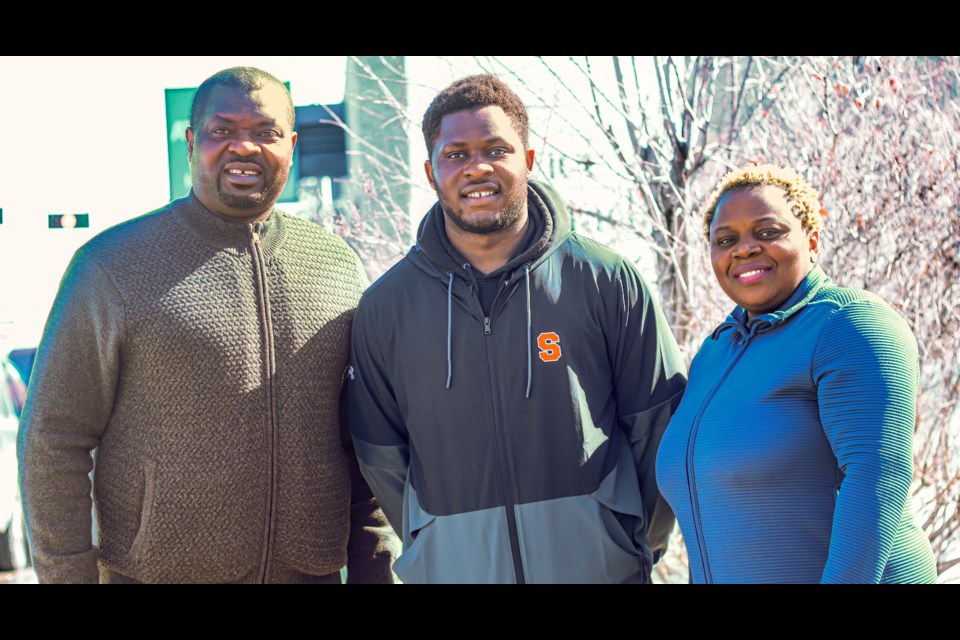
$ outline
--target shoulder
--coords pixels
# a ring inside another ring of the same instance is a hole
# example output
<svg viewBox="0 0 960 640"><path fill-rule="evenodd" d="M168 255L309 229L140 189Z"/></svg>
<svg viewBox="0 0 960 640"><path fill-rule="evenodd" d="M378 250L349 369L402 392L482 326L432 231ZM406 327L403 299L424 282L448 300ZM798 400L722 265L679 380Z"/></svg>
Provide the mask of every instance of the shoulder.
<svg viewBox="0 0 960 640"><path fill-rule="evenodd" d="M811 303L821 303L829 305L835 308L841 308L850 304L857 304L869 307L885 308L890 309L889 305L880 297L874 293L863 289L838 286L831 281L827 281L816 293L811 300Z"/></svg>
<svg viewBox="0 0 960 640"><path fill-rule="evenodd" d="M912 360L917 358L917 347L916 340L906 320L884 300L874 293L865 290L832 286L816 295L811 304L815 309L819 307L825 315L818 350L821 354L828 353L840 357L852 357L857 353L866 350L872 359L900 354Z"/></svg>
<svg viewBox="0 0 960 640"><path fill-rule="evenodd" d="M409 254L402 258L384 273L366 289L360 305L375 306L384 304L392 305L397 298L408 296L412 288L425 287L433 278L424 272L411 261Z"/></svg>
<svg viewBox="0 0 960 640"><path fill-rule="evenodd" d="M827 316L827 322L834 327L847 326L858 327L865 330L873 328L880 329L892 328L906 330L909 334L909 328L904 318L891 307L889 303L874 293L866 290L831 285L824 288L814 296L810 303L813 308L822 307Z"/></svg>
<svg viewBox="0 0 960 640"><path fill-rule="evenodd" d="M624 279L635 280L646 286L636 266L624 256L610 247L591 238L572 232L559 246L556 253L562 260L570 260L577 269L582 270L586 269L597 274L605 274L612 280Z"/></svg>
<svg viewBox="0 0 960 640"><path fill-rule="evenodd" d="M343 238L332 232L316 222L277 210L273 213L282 218L288 234L299 246L307 246L320 247L324 250L332 252L339 255L355 257L356 253Z"/></svg>
<svg viewBox="0 0 960 640"><path fill-rule="evenodd" d="M390 342L392 338L386 337L398 330L397 314L410 307L412 295L423 287L433 283L428 282L428 276L404 257L381 276L364 291L358 303L353 320L353 339L372 343L379 341ZM423 307L415 307L417 313L423 311Z"/></svg>
<svg viewBox="0 0 960 640"><path fill-rule="evenodd" d="M179 234L171 228L172 216L167 215L180 201L174 201L161 208L136 216L103 230L87 241L76 250L64 277L68 279L79 277L94 277L96 273L113 281L113 275L125 271L131 266L153 264L170 250L168 243L175 241Z"/></svg>
<svg viewBox="0 0 960 640"><path fill-rule="evenodd" d="M176 203L175 201L159 209L134 217L101 231L83 244L75 251L61 278L56 304L73 304L94 305L110 299L119 301L125 298L128 292L138 290L142 285L142 279L130 274L142 273L146 269L157 269L160 262L170 251L169 240L180 236L169 227L171 216L166 215Z"/></svg>
<svg viewBox="0 0 960 640"><path fill-rule="evenodd" d="M172 221L168 213L172 211L180 204L181 200L175 200L160 208L128 219L102 231L82 245L78 252L92 257L113 258L124 255L139 246L145 247L154 245L159 238L164 238L174 235L167 233Z"/></svg>
<svg viewBox="0 0 960 640"><path fill-rule="evenodd" d="M344 239L316 222L286 213L276 209L274 214L282 219L286 235L285 250L298 255L300 260L305 260L326 270L332 269L338 272L356 273L362 285L361 289L365 288L368 282L366 272L359 255Z"/></svg>
<svg viewBox="0 0 960 640"><path fill-rule="evenodd" d="M570 262L571 270L564 269L564 283L566 287L568 274L588 279L589 291L595 291L603 298L629 307L638 304L645 306L655 301L654 291L634 263L613 249L591 238L580 235L574 232L567 237L557 252L562 260Z"/></svg>
<svg viewBox="0 0 960 640"><path fill-rule="evenodd" d="M583 261L599 268L614 270L621 268L627 262L622 255L606 245L586 236L581 235L576 232L572 232L564 240L558 250L563 256Z"/></svg>

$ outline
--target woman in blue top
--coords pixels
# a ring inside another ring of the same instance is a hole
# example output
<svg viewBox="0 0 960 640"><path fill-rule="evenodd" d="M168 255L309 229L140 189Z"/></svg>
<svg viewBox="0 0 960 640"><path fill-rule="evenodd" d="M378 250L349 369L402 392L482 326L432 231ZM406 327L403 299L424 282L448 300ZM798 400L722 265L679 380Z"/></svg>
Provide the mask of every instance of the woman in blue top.
<svg viewBox="0 0 960 640"><path fill-rule="evenodd" d="M704 341L692 364L687 389L662 441L656 466L659 488L676 513L686 543L693 583L819 583L936 582L937 573L929 541L917 525L911 506L912 450L919 371L917 344L905 321L874 293L837 287L816 264L822 221L816 192L793 171L768 165L744 167L722 178L704 215L704 230L710 244L712 267L722 289L738 306Z"/></svg>

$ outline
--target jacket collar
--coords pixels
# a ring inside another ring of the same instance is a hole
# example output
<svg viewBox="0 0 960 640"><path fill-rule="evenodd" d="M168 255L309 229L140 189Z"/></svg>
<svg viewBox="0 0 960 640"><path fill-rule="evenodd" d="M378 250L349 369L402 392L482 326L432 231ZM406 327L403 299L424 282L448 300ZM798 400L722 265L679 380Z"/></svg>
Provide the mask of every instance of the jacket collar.
<svg viewBox="0 0 960 640"><path fill-rule="evenodd" d="M524 293L526 297L527 363L525 397L530 398L533 377L531 279L531 272L559 248L572 232L569 215L558 194L549 187L531 179L528 183L528 213L534 226L535 237L526 248L495 273L508 275L509 282L525 279ZM453 320L453 302L455 298L478 320L483 313L475 296L465 296L465 288L455 294L455 276L462 282L476 282L469 265L451 245L445 231L443 212L438 202L433 205L419 225L417 243L407 254L407 259L417 267L441 281L446 290L446 342L447 372L445 388L449 390L454 383L452 350Z"/></svg>
<svg viewBox="0 0 960 640"><path fill-rule="evenodd" d="M249 251L254 229L259 234L262 251L268 257L276 253L285 240L288 229L283 213L274 208L267 220L253 224L238 224L226 220L211 211L202 204L191 189L190 194L181 200L182 207L173 206L173 211L178 213L178 218L189 230L192 235L208 245L235 255L240 255Z"/></svg>
<svg viewBox="0 0 960 640"><path fill-rule="evenodd" d="M831 279L825 274L818 264L814 264L810 270L792 294L779 309L760 315L748 320L746 310L737 305L724 322L717 327L711 335L715 340L725 328L733 328L738 334L745 335L764 333L786 322L793 316L802 310Z"/></svg>
<svg viewBox="0 0 960 640"><path fill-rule="evenodd" d="M508 262L495 273L510 273L519 277L526 265L535 268L571 234L571 226L569 214L558 194L546 185L535 180L528 180L528 214L534 227L534 239L525 250ZM440 203L436 202L421 221L417 233L417 244L408 252L407 257L420 268L446 280L446 274L452 273L465 278L467 262L451 244L445 231L444 216Z"/></svg>

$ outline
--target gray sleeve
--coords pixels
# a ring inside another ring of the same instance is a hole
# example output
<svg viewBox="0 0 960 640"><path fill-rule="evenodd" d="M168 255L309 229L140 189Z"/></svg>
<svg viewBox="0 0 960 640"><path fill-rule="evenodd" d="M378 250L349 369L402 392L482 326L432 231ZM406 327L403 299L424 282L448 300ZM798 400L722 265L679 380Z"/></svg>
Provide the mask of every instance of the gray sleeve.
<svg viewBox="0 0 960 640"><path fill-rule="evenodd" d="M665 549L676 518L660 494L656 481L655 463L658 447L668 424L679 403L686 386L686 366L678 346L659 304L636 269L625 262L621 271L618 323L609 333L616 342L612 346L615 390L619 423L626 433L632 447L647 521L646 534L656 559Z"/></svg>
<svg viewBox="0 0 960 640"><path fill-rule="evenodd" d="M362 300L353 323L351 364L346 381L349 401L349 423L360 469L388 520L398 535L402 534L403 498L409 462L408 437L388 373L390 368L380 347L381 332L377 328Z"/></svg>
<svg viewBox="0 0 960 640"><path fill-rule="evenodd" d="M97 447L110 419L120 366L121 344L125 323L123 306L119 295L105 271L81 248L74 256L65 273L47 321L37 354L18 435L18 461L24 509L34 566L40 582L98 582L97 551L92 542L91 491L92 450Z"/></svg>

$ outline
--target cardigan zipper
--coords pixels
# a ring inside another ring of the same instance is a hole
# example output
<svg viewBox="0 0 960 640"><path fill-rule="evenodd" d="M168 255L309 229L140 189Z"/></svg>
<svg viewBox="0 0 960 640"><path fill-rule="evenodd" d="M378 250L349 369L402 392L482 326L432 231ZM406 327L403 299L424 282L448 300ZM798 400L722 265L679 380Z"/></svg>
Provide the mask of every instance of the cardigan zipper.
<svg viewBox="0 0 960 640"><path fill-rule="evenodd" d="M704 573L704 583L712 584L712 573L706 548L703 531L696 488L696 475L694 457L697 436L701 420L709 404L723 383L735 366L745 351L753 335L752 331L749 335L743 337L744 342L726 370L704 399L693 421L693 427L688 438L686 458L688 492L690 496L692 512L700 556ZM735 340L736 342L740 337L739 332Z"/></svg>
<svg viewBox="0 0 960 640"><path fill-rule="evenodd" d="M276 479L278 440L275 399L273 384L276 366L271 312L266 265L261 242L262 223L249 224L255 292L260 304L260 322L262 330L261 336L263 344L263 373L264 385L267 395L269 415L269 438L270 454L268 458L268 474L269 481L266 499L267 515L264 527L264 545L261 561L259 580L262 584L267 581L273 552L273 540L276 517Z"/></svg>

